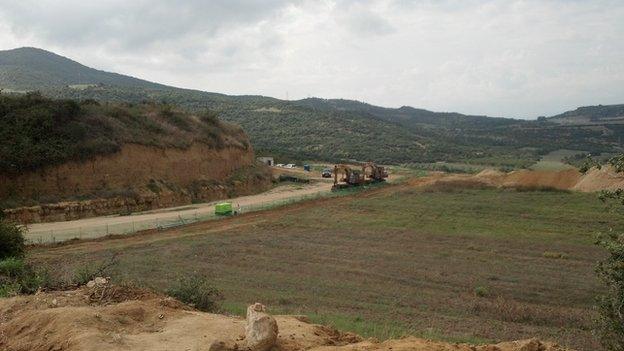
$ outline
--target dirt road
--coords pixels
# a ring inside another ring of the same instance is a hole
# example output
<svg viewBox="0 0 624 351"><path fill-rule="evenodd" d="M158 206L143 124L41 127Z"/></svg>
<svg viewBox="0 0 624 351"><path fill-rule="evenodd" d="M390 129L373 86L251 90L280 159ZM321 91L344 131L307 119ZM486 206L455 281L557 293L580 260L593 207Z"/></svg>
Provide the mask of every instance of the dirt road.
<svg viewBox="0 0 624 351"><path fill-rule="evenodd" d="M100 237L113 234L127 234L142 230L163 227L169 227L214 218L214 205L220 201L147 211L124 216L116 215L88 218L70 221L30 224L25 235L26 239L34 243L45 243L65 241L77 238L83 239ZM235 207L240 204L241 212L251 211L280 202L293 201L307 197L313 197L317 195L330 192L333 183L325 181L302 185L289 185L279 186L261 194L228 199Z"/></svg>

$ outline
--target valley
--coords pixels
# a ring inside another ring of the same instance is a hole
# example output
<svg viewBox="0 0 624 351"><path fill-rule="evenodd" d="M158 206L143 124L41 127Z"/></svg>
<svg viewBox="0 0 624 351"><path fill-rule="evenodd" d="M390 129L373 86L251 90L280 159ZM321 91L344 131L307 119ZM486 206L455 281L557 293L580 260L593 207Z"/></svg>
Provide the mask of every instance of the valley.
<svg viewBox="0 0 624 351"><path fill-rule="evenodd" d="M0 350L168 349L234 351L254 337L242 324L250 325L250 312L278 314L271 347L253 351L340 350L445 350L522 351L607 350L596 335L596 296L610 292L596 272L597 263L617 256L617 241L596 246L597 238L624 231L621 203L624 166L608 159L624 152L624 105L595 105L533 120L433 111L407 106L383 107L352 100L311 97L293 101L253 95L238 96L178 88L92 68L46 50L28 47L0 52L0 245Z"/></svg>

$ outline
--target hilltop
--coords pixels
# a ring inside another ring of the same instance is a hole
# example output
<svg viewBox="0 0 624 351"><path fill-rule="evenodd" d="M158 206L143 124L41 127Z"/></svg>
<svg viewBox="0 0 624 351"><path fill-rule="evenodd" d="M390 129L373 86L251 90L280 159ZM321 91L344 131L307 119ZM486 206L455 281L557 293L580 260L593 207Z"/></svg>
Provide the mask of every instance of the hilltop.
<svg viewBox="0 0 624 351"><path fill-rule="evenodd" d="M119 74L102 71L87 67L75 61L42 49L27 47L12 50L0 51L0 88L18 91L29 91L61 86L72 86L76 88L102 84L129 87L137 87L153 89L167 88L166 86Z"/></svg>
<svg viewBox="0 0 624 351"><path fill-rule="evenodd" d="M161 148L171 148L187 149L194 143L201 143L213 148L237 147L245 150L250 149L249 140L240 127L220 121L213 113L207 111L202 114L189 114L164 104L131 104L101 103L91 100L80 102L72 100L57 100L44 97L36 93L31 93L21 96L0 95L0 175L15 175L71 161L87 160L100 155L112 154L118 152L124 144L136 144Z"/></svg>
<svg viewBox="0 0 624 351"><path fill-rule="evenodd" d="M569 111L549 118L549 121L564 124L624 124L624 104L620 104L616 105L603 105L580 107L572 111Z"/></svg>
<svg viewBox="0 0 624 351"><path fill-rule="evenodd" d="M117 103L50 99L37 93L30 93L22 95L0 95L0 207L8 208L29 206L26 217L17 219L23 222L35 222L43 220L63 220L115 213L122 213L220 199L238 194L249 194L264 190L270 185L271 178L268 170L255 164L254 153L247 136L240 127L220 120L212 112L188 113L166 104L152 103ZM38 205L56 203L52 209L44 209Z"/></svg>
<svg viewBox="0 0 624 351"><path fill-rule="evenodd" d="M398 108L386 108L351 100L313 98L291 101L261 96L233 96L166 86L127 76L95 70L68 59L40 49L23 48L0 52L0 88L12 90L38 90L50 97L136 103L155 101L176 105L193 112L198 112L208 109L215 111L224 120L240 124L249 135L253 146L260 153L273 155L285 161L319 159L330 161L357 160L373 160L386 163L412 163L446 161L458 161L510 168L525 167L533 163L546 153L560 149L584 150L595 154L621 151L620 137L624 132L619 125L599 119L591 125L572 123L562 124L560 116L534 121L467 115L451 112L436 112L405 106ZM587 113L582 116L569 116L565 118L574 120L586 118ZM590 108L583 108L591 114L594 110Z"/></svg>

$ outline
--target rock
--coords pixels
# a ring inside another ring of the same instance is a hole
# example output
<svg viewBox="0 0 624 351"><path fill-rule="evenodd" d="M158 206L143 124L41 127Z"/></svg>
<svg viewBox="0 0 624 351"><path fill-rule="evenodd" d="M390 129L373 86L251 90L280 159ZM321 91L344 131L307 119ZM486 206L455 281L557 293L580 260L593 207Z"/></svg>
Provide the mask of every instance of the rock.
<svg viewBox="0 0 624 351"><path fill-rule="evenodd" d="M91 288L103 286L107 284L108 284L108 280L105 278L101 277L97 277L90 281L86 284L87 288Z"/></svg>
<svg viewBox="0 0 624 351"><path fill-rule="evenodd" d="M247 347L253 351L268 351L274 346L277 340L278 332L278 328L276 320L266 312L266 307L260 303L256 303L249 306L247 310L246 323L247 323L245 328L246 334L245 340L246 340Z"/></svg>

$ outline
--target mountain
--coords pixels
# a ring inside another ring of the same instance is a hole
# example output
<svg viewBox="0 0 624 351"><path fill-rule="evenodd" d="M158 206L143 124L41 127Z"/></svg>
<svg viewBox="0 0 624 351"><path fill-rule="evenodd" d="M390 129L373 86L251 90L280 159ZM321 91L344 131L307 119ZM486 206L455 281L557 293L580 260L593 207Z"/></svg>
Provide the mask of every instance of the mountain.
<svg viewBox="0 0 624 351"><path fill-rule="evenodd" d="M353 100L312 98L290 101L261 96L235 96L171 87L117 74L92 69L74 61L40 49L22 48L0 52L0 88L11 91L37 90L49 97L82 100L90 99L135 104L154 102L176 105L195 113L207 109L217 112L221 119L241 125L248 134L257 153L273 155L284 161L321 160L331 161L354 160L373 160L386 163L413 163L442 161L475 163L514 168L529 166L546 153L560 149L584 150L595 154L622 151L620 142L624 128L609 119L620 112L617 107L604 106L599 109L605 114L591 123L561 123L567 120L579 120L599 114L595 108L582 108L556 116L532 121L469 115L451 112L436 112L405 106L398 108L380 107Z"/></svg>
<svg viewBox="0 0 624 351"><path fill-rule="evenodd" d="M87 67L79 63L59 55L37 48L26 47L10 50L0 51L0 84L3 88L20 91L39 90L52 87L67 86L74 86L78 88L91 85L113 85L127 87L137 87L151 89L162 89L167 87L163 85L119 74L106 72Z"/></svg>

